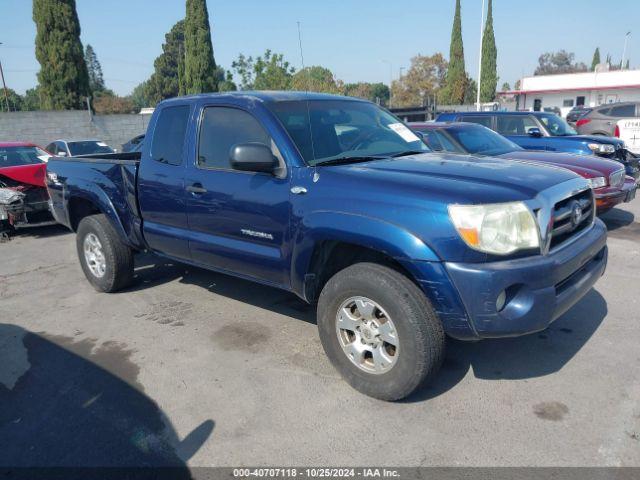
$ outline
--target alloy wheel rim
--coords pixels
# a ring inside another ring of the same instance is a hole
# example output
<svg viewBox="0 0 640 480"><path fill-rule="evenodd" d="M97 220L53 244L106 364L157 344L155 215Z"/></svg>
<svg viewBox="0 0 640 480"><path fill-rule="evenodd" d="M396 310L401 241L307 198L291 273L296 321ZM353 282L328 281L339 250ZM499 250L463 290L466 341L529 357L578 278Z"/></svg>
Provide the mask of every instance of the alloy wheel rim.
<svg viewBox="0 0 640 480"><path fill-rule="evenodd" d="M341 348L349 360L360 369L368 373L377 375L386 373L397 363L400 347L396 328L391 318L383 308L376 302L366 297L356 296L348 299L343 302L338 310L336 317L336 332Z"/></svg>
<svg viewBox="0 0 640 480"><path fill-rule="evenodd" d="M89 233L85 238L83 244L83 250L87 266L93 275L98 278L102 278L105 274L106 268L106 261L100 240L98 238L94 233Z"/></svg>

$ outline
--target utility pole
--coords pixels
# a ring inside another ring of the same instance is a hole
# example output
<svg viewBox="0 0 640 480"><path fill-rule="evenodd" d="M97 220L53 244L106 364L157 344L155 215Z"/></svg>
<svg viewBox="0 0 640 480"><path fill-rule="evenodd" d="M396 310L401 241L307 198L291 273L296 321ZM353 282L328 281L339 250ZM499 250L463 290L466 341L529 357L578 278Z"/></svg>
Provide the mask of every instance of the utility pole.
<svg viewBox="0 0 640 480"><path fill-rule="evenodd" d="M2 67L2 64L0 60L0 77L2 81L4 92L5 99L6 103L7 112L10 112L10 108L8 94L8 90L6 85ZM2 42L0 42L0 45L2 45Z"/></svg>
<svg viewBox="0 0 640 480"><path fill-rule="evenodd" d="M389 107L391 107L392 101L392 92L393 72L393 66L391 62L386 60L382 60L382 62L388 64L389 66L389 90L390 94L389 99Z"/></svg>
<svg viewBox="0 0 640 480"><path fill-rule="evenodd" d="M480 42L479 49L478 70L477 93L477 99L476 106L478 112L481 108L480 105L480 92L481 82L482 60L483 33L484 27L484 8L485 2L486 1L482 0L481 18L480 27Z"/></svg>
<svg viewBox="0 0 640 480"><path fill-rule="evenodd" d="M621 66L621 70L624 69L625 65L625 61L627 46L627 42L629 37L631 33L631 31L628 31L625 36L623 52L622 57Z"/></svg>

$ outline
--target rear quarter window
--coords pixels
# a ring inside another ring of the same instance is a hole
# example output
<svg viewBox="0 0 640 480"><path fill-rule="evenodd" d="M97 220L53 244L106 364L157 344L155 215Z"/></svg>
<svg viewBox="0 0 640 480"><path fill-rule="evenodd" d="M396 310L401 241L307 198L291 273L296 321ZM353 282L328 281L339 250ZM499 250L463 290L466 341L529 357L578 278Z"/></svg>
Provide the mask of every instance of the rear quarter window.
<svg viewBox="0 0 640 480"><path fill-rule="evenodd" d="M151 148L151 155L154 161L171 165L181 165L183 149L187 128L187 123L189 118L190 108L187 104L182 106L168 107L163 109L160 113L154 130Z"/></svg>
<svg viewBox="0 0 640 480"><path fill-rule="evenodd" d="M458 117L458 121L474 123L479 124L491 129L492 127L492 116L486 115L466 115Z"/></svg>

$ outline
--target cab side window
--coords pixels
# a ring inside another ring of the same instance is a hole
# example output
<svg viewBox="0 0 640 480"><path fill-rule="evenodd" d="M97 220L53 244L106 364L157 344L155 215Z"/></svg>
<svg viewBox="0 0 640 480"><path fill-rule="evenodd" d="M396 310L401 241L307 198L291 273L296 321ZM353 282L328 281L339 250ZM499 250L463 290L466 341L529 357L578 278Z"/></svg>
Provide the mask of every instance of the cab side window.
<svg viewBox="0 0 640 480"><path fill-rule="evenodd" d="M204 110L199 133L198 158L198 166L202 168L217 169L232 169L230 162L230 152L235 145L246 143L261 143L271 148L271 139L259 122L250 114L240 109L225 107L209 107Z"/></svg>
<svg viewBox="0 0 640 480"><path fill-rule="evenodd" d="M503 135L527 135L532 128L539 128L539 126L531 116L525 115L503 115L498 116L497 127L497 132Z"/></svg>
<svg viewBox="0 0 640 480"><path fill-rule="evenodd" d="M154 160L161 163L177 166L182 164L182 156L190 110L188 105L172 107L164 108L161 112L156 124L153 134L151 149L151 155Z"/></svg>
<svg viewBox="0 0 640 480"><path fill-rule="evenodd" d="M492 123L493 115L463 115L465 116L458 117L457 121L467 122L479 124L491 129L492 129Z"/></svg>

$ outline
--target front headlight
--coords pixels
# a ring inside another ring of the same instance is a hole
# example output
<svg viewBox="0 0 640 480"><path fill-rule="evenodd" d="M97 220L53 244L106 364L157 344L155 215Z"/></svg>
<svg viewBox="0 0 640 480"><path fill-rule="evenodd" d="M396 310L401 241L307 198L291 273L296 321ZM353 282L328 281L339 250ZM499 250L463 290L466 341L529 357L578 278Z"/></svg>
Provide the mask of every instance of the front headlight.
<svg viewBox="0 0 640 480"><path fill-rule="evenodd" d="M589 178L588 181L592 189L602 188L602 187L606 186L607 182L605 177L595 177L593 178Z"/></svg>
<svg viewBox="0 0 640 480"><path fill-rule="evenodd" d="M615 152L615 148L613 145L609 144L590 143L588 146L589 149L596 153L606 153L606 154Z"/></svg>
<svg viewBox="0 0 640 480"><path fill-rule="evenodd" d="M539 232L533 214L523 202L512 202L508 203L481 205L449 205L448 209L450 217L459 235L469 247L487 253L502 255L506 255L519 250L535 248L539 248Z"/></svg>

